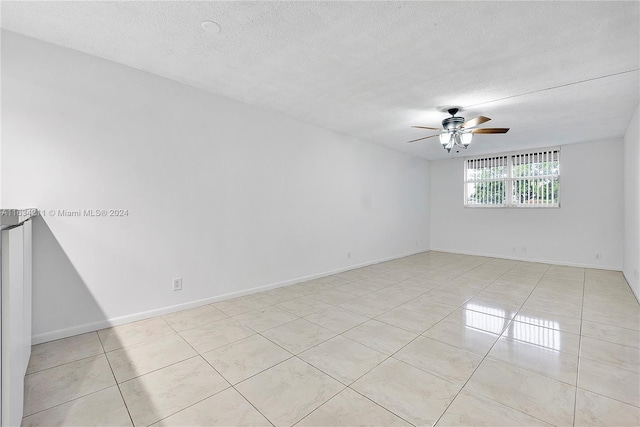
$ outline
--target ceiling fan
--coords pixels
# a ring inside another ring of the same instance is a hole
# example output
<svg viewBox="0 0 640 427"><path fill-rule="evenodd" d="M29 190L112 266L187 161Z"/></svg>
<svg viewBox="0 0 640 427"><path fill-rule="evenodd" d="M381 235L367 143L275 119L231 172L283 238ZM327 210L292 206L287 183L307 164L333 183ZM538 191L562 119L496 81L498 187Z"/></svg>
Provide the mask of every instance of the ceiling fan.
<svg viewBox="0 0 640 427"><path fill-rule="evenodd" d="M438 136L443 147L448 153L455 146L467 149L471 142L473 134L501 134L509 132L509 128L478 128L478 126L490 120L488 117L480 116L467 121L462 117L454 116L460 110L457 108L452 108L447 111L452 116L442 120L442 129L438 128L422 126L411 126L416 128L441 131L437 134L417 139L408 142L410 143Z"/></svg>

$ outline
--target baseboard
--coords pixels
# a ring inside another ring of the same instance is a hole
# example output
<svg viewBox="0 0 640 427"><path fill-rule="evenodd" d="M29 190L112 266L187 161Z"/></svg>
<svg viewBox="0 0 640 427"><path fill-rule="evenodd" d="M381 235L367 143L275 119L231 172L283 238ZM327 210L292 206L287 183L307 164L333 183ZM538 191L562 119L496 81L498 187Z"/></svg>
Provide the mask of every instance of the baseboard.
<svg viewBox="0 0 640 427"><path fill-rule="evenodd" d="M575 263L551 260L517 257L499 254L482 253L467 251L461 251L446 249L431 248L430 250L436 252L445 252L457 254L477 256L506 259L519 261L549 264L567 266L587 268L616 271L622 271L622 267L607 266L583 263Z"/></svg>
<svg viewBox="0 0 640 427"><path fill-rule="evenodd" d="M635 297L639 304L640 304L640 296L639 294L634 288L631 284L632 283L630 279L623 270L622 272L625 279L628 285Z"/></svg>
<svg viewBox="0 0 640 427"><path fill-rule="evenodd" d="M270 284L255 287L239 291L193 301L176 305L168 306L146 311L84 324L62 329L46 332L32 336L32 345L38 344L94 331L150 318L221 301L246 295L290 285L347 271L372 265L421 253L428 252L429 248L421 250L369 261L315 274Z"/></svg>

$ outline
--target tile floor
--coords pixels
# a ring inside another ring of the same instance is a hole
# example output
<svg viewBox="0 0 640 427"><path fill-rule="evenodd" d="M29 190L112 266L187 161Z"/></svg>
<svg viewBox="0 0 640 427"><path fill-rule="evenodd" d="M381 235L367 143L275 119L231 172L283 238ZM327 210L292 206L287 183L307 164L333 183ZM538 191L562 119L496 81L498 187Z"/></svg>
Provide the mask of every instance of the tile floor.
<svg viewBox="0 0 640 427"><path fill-rule="evenodd" d="M35 346L26 379L24 426L48 425L277 426L427 426L481 425L640 426L640 309L621 273L433 252L429 252L298 284Z"/></svg>

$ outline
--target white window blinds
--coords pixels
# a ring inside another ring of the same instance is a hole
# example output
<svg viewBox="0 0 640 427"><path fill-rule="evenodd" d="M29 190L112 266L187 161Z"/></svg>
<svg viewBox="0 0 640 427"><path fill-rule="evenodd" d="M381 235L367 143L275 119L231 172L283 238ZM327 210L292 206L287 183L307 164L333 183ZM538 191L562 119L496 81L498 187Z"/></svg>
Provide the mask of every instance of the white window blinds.
<svg viewBox="0 0 640 427"><path fill-rule="evenodd" d="M507 192L508 160L508 156L499 156L497 157L479 158L467 160L466 173L466 189L467 195L466 200L468 205L493 206L505 206Z"/></svg>
<svg viewBox="0 0 640 427"><path fill-rule="evenodd" d="M542 150L504 154L488 157L471 158L465 160L465 205L475 207L559 207L560 161L560 149L547 149Z"/></svg>
<svg viewBox="0 0 640 427"><path fill-rule="evenodd" d="M559 207L559 150L551 150L529 153L520 153L512 156L512 203L516 206L541 207Z"/></svg>

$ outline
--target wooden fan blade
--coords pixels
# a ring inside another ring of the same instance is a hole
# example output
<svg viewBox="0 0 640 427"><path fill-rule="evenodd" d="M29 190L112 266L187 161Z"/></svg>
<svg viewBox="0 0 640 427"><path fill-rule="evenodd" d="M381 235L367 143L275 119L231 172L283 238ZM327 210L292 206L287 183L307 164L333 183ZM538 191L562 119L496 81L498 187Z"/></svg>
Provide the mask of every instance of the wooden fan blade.
<svg viewBox="0 0 640 427"><path fill-rule="evenodd" d="M423 126L411 126L414 128L426 129L431 130L443 130L440 128L429 127Z"/></svg>
<svg viewBox="0 0 640 427"><path fill-rule="evenodd" d="M410 143L426 139L438 136L440 135L438 134L434 135L432 135L425 137L409 141L406 143Z"/></svg>
<svg viewBox="0 0 640 427"><path fill-rule="evenodd" d="M468 132L470 132L474 134L501 134L509 132L509 128L482 128L480 129L473 129Z"/></svg>
<svg viewBox="0 0 640 427"><path fill-rule="evenodd" d="M477 126L491 120L490 118L484 116L480 116L473 119L466 121L457 127L460 128L469 128Z"/></svg>

